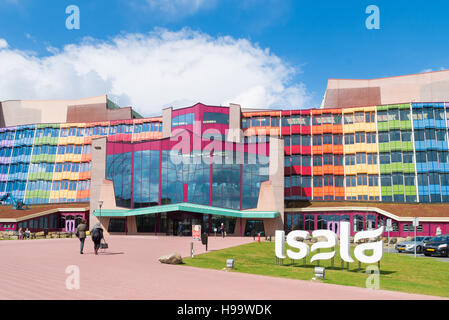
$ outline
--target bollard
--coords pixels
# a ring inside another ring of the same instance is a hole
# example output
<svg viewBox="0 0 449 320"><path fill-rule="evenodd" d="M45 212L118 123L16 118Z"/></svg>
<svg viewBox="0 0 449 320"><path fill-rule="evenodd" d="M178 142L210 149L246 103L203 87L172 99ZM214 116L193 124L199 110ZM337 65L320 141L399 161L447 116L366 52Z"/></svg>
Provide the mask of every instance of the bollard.
<svg viewBox="0 0 449 320"><path fill-rule="evenodd" d="M306 262L306 257L304 257L303 260L303 265L305 268Z"/></svg>
<svg viewBox="0 0 449 320"><path fill-rule="evenodd" d="M258 233L258 242L260 245L261 240L260 233Z"/></svg>
<svg viewBox="0 0 449 320"><path fill-rule="evenodd" d="M269 239L270 243L272 240L272 236L270 234Z"/></svg>
<svg viewBox="0 0 449 320"><path fill-rule="evenodd" d="M359 260L358 265L358 271L362 270L361 269L361 263Z"/></svg>
<svg viewBox="0 0 449 320"><path fill-rule="evenodd" d="M332 257L331 262L331 267L334 268L334 257Z"/></svg>
<svg viewBox="0 0 449 320"><path fill-rule="evenodd" d="M349 271L349 262L347 262L347 271Z"/></svg>
<svg viewBox="0 0 449 320"><path fill-rule="evenodd" d="M344 269L344 262L345 261L341 260L341 269Z"/></svg>
<svg viewBox="0 0 449 320"><path fill-rule="evenodd" d="M191 258L195 257L194 256L193 242L190 243L190 248Z"/></svg>

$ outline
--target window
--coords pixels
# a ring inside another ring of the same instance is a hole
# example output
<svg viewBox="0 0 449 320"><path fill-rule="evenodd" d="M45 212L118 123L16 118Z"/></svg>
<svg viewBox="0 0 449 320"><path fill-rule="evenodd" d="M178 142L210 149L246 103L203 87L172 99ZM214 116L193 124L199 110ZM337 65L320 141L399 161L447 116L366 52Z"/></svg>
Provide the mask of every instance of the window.
<svg viewBox="0 0 449 320"><path fill-rule="evenodd" d="M428 140L436 140L436 133L434 129L425 129L425 139Z"/></svg>
<svg viewBox="0 0 449 320"><path fill-rule="evenodd" d="M336 145L342 145L343 143L343 137L340 133L339 135L333 135L333 144Z"/></svg>
<svg viewBox="0 0 449 320"><path fill-rule="evenodd" d="M402 163L402 153L400 152L392 152L391 155L391 162L394 163Z"/></svg>
<svg viewBox="0 0 449 320"><path fill-rule="evenodd" d="M342 123L342 115L340 114L333 114L333 124L337 125L341 125Z"/></svg>
<svg viewBox="0 0 449 320"><path fill-rule="evenodd" d="M380 164L389 164L391 163L390 154L391 153L380 153L379 156Z"/></svg>
<svg viewBox="0 0 449 320"><path fill-rule="evenodd" d="M403 121L411 120L410 114L410 110L406 109L401 109L400 112L400 120Z"/></svg>
<svg viewBox="0 0 449 320"><path fill-rule="evenodd" d="M313 138L313 145L316 146L321 146L322 144L322 136L320 135L314 135Z"/></svg>
<svg viewBox="0 0 449 320"><path fill-rule="evenodd" d="M412 141L411 132L412 131L401 131L401 140L406 142L408 142Z"/></svg>
<svg viewBox="0 0 449 320"><path fill-rule="evenodd" d="M367 153L368 163L369 165L373 165L377 164L377 154L375 153L369 153L368 155Z"/></svg>
<svg viewBox="0 0 449 320"><path fill-rule="evenodd" d="M404 182L405 186L414 186L415 184L415 175L413 174L404 174Z"/></svg>
<svg viewBox="0 0 449 320"><path fill-rule="evenodd" d="M413 152L403 152L403 163L413 163Z"/></svg>
<svg viewBox="0 0 449 320"><path fill-rule="evenodd" d="M321 115L313 115L312 118L312 125L321 125L322 123Z"/></svg>
<svg viewBox="0 0 449 320"><path fill-rule="evenodd" d="M376 175L368 175L368 185L371 186L378 186L378 176Z"/></svg>
<svg viewBox="0 0 449 320"><path fill-rule="evenodd" d="M419 163L426 163L427 161L426 152L418 151L416 153L416 161Z"/></svg>
<svg viewBox="0 0 449 320"><path fill-rule="evenodd" d="M353 116L354 117L355 116L351 113L347 114L344 114L344 124L353 124L354 120Z"/></svg>
<svg viewBox="0 0 449 320"><path fill-rule="evenodd" d="M314 176L313 179L313 187L315 188L319 187L319 188L323 187L323 177L321 176Z"/></svg>
<svg viewBox="0 0 449 320"><path fill-rule="evenodd" d="M305 215L304 222L304 230L309 231L313 231L315 228L315 216L313 215Z"/></svg>
<svg viewBox="0 0 449 320"><path fill-rule="evenodd" d="M323 145L331 145L333 143L332 140L332 135L330 134L324 134L323 137Z"/></svg>
<svg viewBox="0 0 449 320"><path fill-rule="evenodd" d="M302 159L302 166L305 167L310 167L311 165L311 156L304 156L303 154Z"/></svg>
<svg viewBox="0 0 449 320"><path fill-rule="evenodd" d="M381 183L382 187L387 186L392 186L392 179L391 175L381 175Z"/></svg>
<svg viewBox="0 0 449 320"><path fill-rule="evenodd" d="M356 138L356 143L364 143L365 141L365 132L357 132L355 136Z"/></svg>
<svg viewBox="0 0 449 320"><path fill-rule="evenodd" d="M323 157L319 155L314 155L313 158L313 165L316 166L322 166L323 162Z"/></svg>
<svg viewBox="0 0 449 320"><path fill-rule="evenodd" d="M358 153L356 154L357 164L366 164L366 153Z"/></svg>
<svg viewBox="0 0 449 320"><path fill-rule="evenodd" d="M324 154L323 157L323 164L326 165L333 165L333 155L331 154Z"/></svg>
<svg viewBox="0 0 449 320"><path fill-rule="evenodd" d="M366 112L365 115L365 122L370 123L374 123L375 121L375 112Z"/></svg>
<svg viewBox="0 0 449 320"><path fill-rule="evenodd" d="M365 174L359 174L361 175L357 175L357 185L360 186L366 186L367 184L367 175Z"/></svg>
<svg viewBox="0 0 449 320"><path fill-rule="evenodd" d="M434 113L432 108L423 108L423 119L425 120L429 120L434 119Z"/></svg>
<svg viewBox="0 0 449 320"><path fill-rule="evenodd" d="M245 227L245 236L248 236L257 235L260 233L261 237L265 235L264 228L264 224L263 220L247 220Z"/></svg>
<svg viewBox="0 0 449 320"><path fill-rule="evenodd" d="M449 153L446 151L442 151L444 152L438 152L438 157L439 163L448 163L448 159Z"/></svg>
<svg viewBox="0 0 449 320"><path fill-rule="evenodd" d="M393 185L404 185L404 177L402 173L397 173L393 174L392 179L393 177Z"/></svg>
<svg viewBox="0 0 449 320"><path fill-rule="evenodd" d="M334 177L335 183L335 187L344 187L344 176L336 176Z"/></svg>
<svg viewBox="0 0 449 320"><path fill-rule="evenodd" d="M355 215L354 217L353 215L353 232L356 232L363 231L364 222L363 221L363 216L359 215Z"/></svg>
<svg viewBox="0 0 449 320"><path fill-rule="evenodd" d="M366 134L366 142L369 143L376 143L376 133L374 132L369 132L367 133Z"/></svg>
<svg viewBox="0 0 449 320"><path fill-rule="evenodd" d="M346 176L346 187L356 187L356 176Z"/></svg>
<svg viewBox="0 0 449 320"><path fill-rule="evenodd" d="M185 125L193 125L194 121L194 113L190 113L186 114L180 115L173 117L172 122L172 128Z"/></svg>
<svg viewBox="0 0 449 320"><path fill-rule="evenodd" d="M354 120L355 118L355 123L363 123L365 121L364 112L356 112L355 115Z"/></svg>
<svg viewBox="0 0 449 320"><path fill-rule="evenodd" d="M334 185L333 176L331 175L325 175L324 178L324 186L332 186Z"/></svg>
<svg viewBox="0 0 449 320"><path fill-rule="evenodd" d="M397 109L391 109L389 110L388 111L388 120L391 121L399 120L399 110Z"/></svg>
<svg viewBox="0 0 449 320"><path fill-rule="evenodd" d="M302 135L301 138L301 145L304 146L310 146L311 144L311 136L307 135Z"/></svg>
<svg viewBox="0 0 449 320"><path fill-rule="evenodd" d="M377 116L378 123L379 122L384 122L388 121L387 111L378 111Z"/></svg>
<svg viewBox="0 0 449 320"><path fill-rule="evenodd" d="M389 136L388 132L379 132L379 143L388 143L389 141Z"/></svg>
<svg viewBox="0 0 449 320"><path fill-rule="evenodd" d="M346 134L345 137L345 144L347 145L354 144L354 134Z"/></svg>
<svg viewBox="0 0 449 320"><path fill-rule="evenodd" d="M400 131L396 130L392 131L390 131L390 141L401 141L401 136Z"/></svg>
<svg viewBox="0 0 449 320"><path fill-rule="evenodd" d="M343 166L343 155L334 155L334 166Z"/></svg>
<svg viewBox="0 0 449 320"><path fill-rule="evenodd" d="M444 130L436 130L436 137L437 141L446 141L446 131Z"/></svg>
<svg viewBox="0 0 449 320"><path fill-rule="evenodd" d="M424 130L415 130L414 133L415 141L424 141L425 139L424 134Z"/></svg>
<svg viewBox="0 0 449 320"><path fill-rule="evenodd" d="M111 218L109 221L108 230L108 232L125 232L125 224L126 220L124 219Z"/></svg>
<svg viewBox="0 0 449 320"><path fill-rule="evenodd" d="M317 229L320 230L327 229L327 215L318 215L317 220Z"/></svg>
<svg viewBox="0 0 449 320"><path fill-rule="evenodd" d="M355 165L355 155L353 154L347 154L349 155L345 155L345 165L349 166L350 165Z"/></svg>

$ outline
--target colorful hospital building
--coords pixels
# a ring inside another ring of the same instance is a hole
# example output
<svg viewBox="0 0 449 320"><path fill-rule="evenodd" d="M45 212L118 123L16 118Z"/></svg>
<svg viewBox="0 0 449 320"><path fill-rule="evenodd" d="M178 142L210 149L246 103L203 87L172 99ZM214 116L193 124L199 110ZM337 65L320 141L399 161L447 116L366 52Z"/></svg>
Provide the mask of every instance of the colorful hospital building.
<svg viewBox="0 0 449 320"><path fill-rule="evenodd" d="M228 235L247 236L252 234L273 235L275 230L311 230L330 228L338 232L340 221L350 221L352 233L385 225L388 218L392 220L393 230L389 236L405 237L413 234L412 219L419 216L418 235L449 234L449 70L419 74L368 80L329 79L321 107L309 109L244 109L239 105L211 106L200 103L184 108L165 108L158 117L144 118L130 107L122 108L113 103L106 95L78 100L4 101L0 103L0 197L8 195L0 209L0 231L24 229L72 232L81 219L87 219L91 225L99 221L109 234L141 234L175 235L181 230L186 235L191 235L191 226L200 224L203 231L211 233L224 222ZM30 208L19 210L12 208L19 200Z"/></svg>

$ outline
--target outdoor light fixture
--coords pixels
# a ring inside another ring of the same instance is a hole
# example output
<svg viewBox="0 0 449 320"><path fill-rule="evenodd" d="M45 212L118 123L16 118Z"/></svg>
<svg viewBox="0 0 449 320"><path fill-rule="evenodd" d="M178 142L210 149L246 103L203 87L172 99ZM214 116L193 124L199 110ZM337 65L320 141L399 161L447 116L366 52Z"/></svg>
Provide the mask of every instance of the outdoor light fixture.
<svg viewBox="0 0 449 320"><path fill-rule="evenodd" d="M103 201L101 200L98 201L100 211L100 215L99 215L101 219L101 210L103 203Z"/></svg>
<svg viewBox="0 0 449 320"><path fill-rule="evenodd" d="M324 280L325 278L325 268L323 267L315 267L315 278Z"/></svg>
<svg viewBox="0 0 449 320"><path fill-rule="evenodd" d="M226 267L232 269L234 269L234 259L227 259L226 262Z"/></svg>

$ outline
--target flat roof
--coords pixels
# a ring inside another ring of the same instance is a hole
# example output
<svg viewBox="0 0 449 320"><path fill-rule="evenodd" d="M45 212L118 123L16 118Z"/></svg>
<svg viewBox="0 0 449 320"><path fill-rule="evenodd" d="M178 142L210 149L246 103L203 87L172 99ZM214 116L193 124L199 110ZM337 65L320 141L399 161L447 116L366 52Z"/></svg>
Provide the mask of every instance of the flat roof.
<svg viewBox="0 0 449 320"><path fill-rule="evenodd" d="M376 211L383 214L393 216L399 220L409 221L414 217L419 217L431 221L449 221L449 203L393 203L353 201L311 201L313 202L293 203L284 209L286 212L303 211L317 211L321 210L338 211L355 211L359 210L366 211Z"/></svg>
<svg viewBox="0 0 449 320"><path fill-rule="evenodd" d="M49 204L45 204L29 205L30 209L24 210L17 210L12 207L12 205L0 205L0 222L13 222L25 220L49 214L58 212L85 211L89 210L89 203L84 203L79 202L77 203L67 203Z"/></svg>
<svg viewBox="0 0 449 320"><path fill-rule="evenodd" d="M280 216L279 211L243 211L230 209L220 208L209 206L187 203L180 203L176 204L172 204L126 210L128 209L105 209L101 210L101 216L106 217L123 217L153 214L165 212L169 212L182 211L206 214L225 216L243 218L274 218ZM92 213L96 216L100 216L100 210L97 209Z"/></svg>

